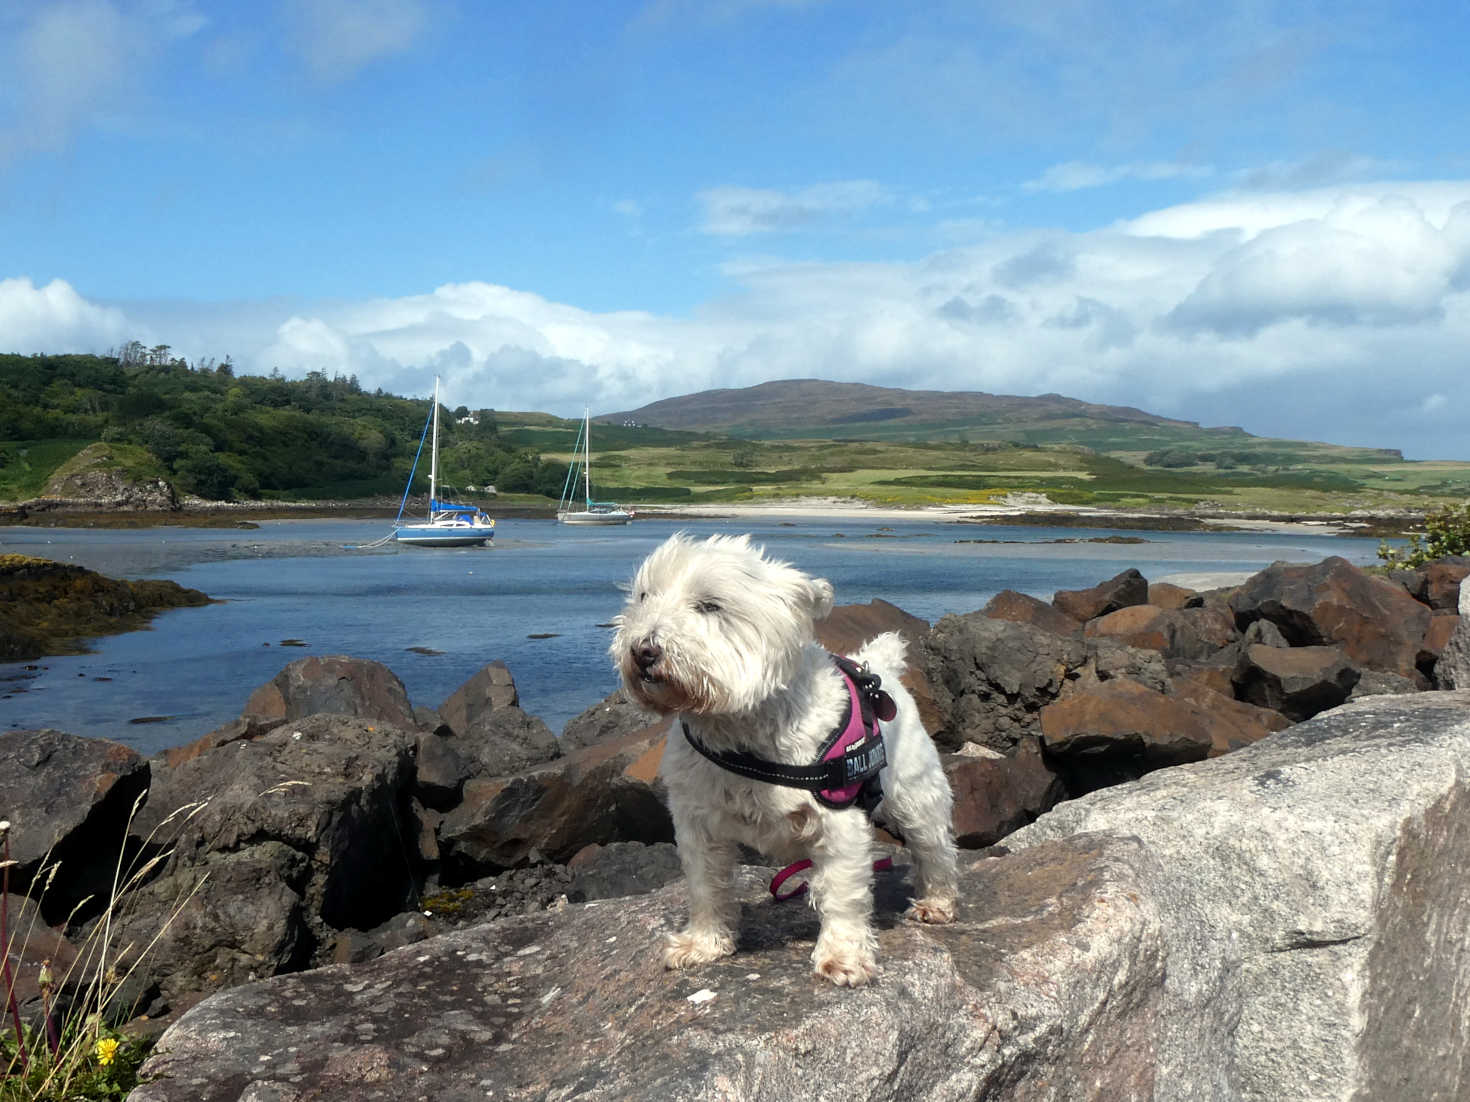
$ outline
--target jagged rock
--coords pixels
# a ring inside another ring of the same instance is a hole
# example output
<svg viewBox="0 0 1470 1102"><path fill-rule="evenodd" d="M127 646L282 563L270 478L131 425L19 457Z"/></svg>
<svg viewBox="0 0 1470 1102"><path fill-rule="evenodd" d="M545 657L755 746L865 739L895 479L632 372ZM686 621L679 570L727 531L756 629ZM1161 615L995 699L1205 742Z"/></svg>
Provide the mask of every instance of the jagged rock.
<svg viewBox="0 0 1470 1102"><path fill-rule="evenodd" d="M370 929L400 911L411 898L418 878L407 843L413 836L406 814L412 777L412 739L409 733L354 717L324 713L290 722L252 740L234 741L169 768L156 768L147 806L150 819L135 826L142 851L168 857L158 876L135 891L114 921L116 945L146 946L162 931L140 965L169 1000L189 991L210 990L323 960L335 929Z"/></svg>
<svg viewBox="0 0 1470 1102"><path fill-rule="evenodd" d="M253 692L244 708L244 714L291 720L327 713L355 716L381 722L408 732L416 728L412 708L401 680L381 663L342 655L308 657L291 662L273 678Z"/></svg>
<svg viewBox="0 0 1470 1102"><path fill-rule="evenodd" d="M48 925L64 923L88 895L87 914L95 913L111 895L112 873L126 839L130 815L149 785L150 764L130 748L106 739L84 738L49 729L0 732L0 817L10 821L10 858L17 863L8 874L11 891L36 896ZM53 864L61 866L54 879L36 882L38 871Z"/></svg>
<svg viewBox="0 0 1470 1102"><path fill-rule="evenodd" d="M519 707L518 693L512 675L503 662L495 661L484 666L457 689L440 705L438 712L442 721L458 734L466 733L482 715L499 708Z"/></svg>
<svg viewBox="0 0 1470 1102"><path fill-rule="evenodd" d="M1278 648L1258 644L1244 648L1235 677L1238 696L1244 701L1277 711L1294 720L1304 720L1344 702L1361 676L1359 670L1349 662L1343 648L1335 646L1305 646Z"/></svg>
<svg viewBox="0 0 1470 1102"><path fill-rule="evenodd" d="M1353 703L1222 758L1154 773L1136 784L1102 791L1060 806L1005 840L1019 855L1063 839L1138 838L1162 876L1141 889L1161 910L1168 969L1150 1049L1158 1074L1148 1097L1167 1102L1240 1098L1243 1102L1463 1098L1470 1083L1470 947L1462 933L1470 924L1470 885L1454 871L1470 867L1470 692L1373 698Z"/></svg>
<svg viewBox="0 0 1470 1102"><path fill-rule="evenodd" d="M1293 721L1279 712L1235 699L1227 692L1223 693L1209 687L1202 680L1176 683L1174 694L1210 717L1211 757L1241 749L1275 732L1291 726Z"/></svg>
<svg viewBox="0 0 1470 1102"><path fill-rule="evenodd" d="M1356 665L1383 669L1413 678L1422 641L1429 625L1430 611L1397 585L1366 573L1337 555L1313 565L1276 564L1252 576L1229 600L1239 627L1245 629L1253 620L1264 618L1273 621L1293 647L1339 644Z"/></svg>
<svg viewBox="0 0 1470 1102"><path fill-rule="evenodd" d="M1013 754L1003 754L971 744L964 752L944 756L943 763L954 797L953 823L958 844L966 848L979 848L993 844L1067 797L1065 785L1041 752L1039 738L1029 737L1022 739Z"/></svg>
<svg viewBox="0 0 1470 1102"><path fill-rule="evenodd" d="M1155 582L1149 584L1147 592L1147 603L1166 609L1180 609L1203 606L1205 600L1200 593L1192 589L1166 582Z"/></svg>
<svg viewBox="0 0 1470 1102"><path fill-rule="evenodd" d="M559 741L563 753L645 730L656 722L655 717L626 699L620 689L586 710L567 724Z"/></svg>
<svg viewBox="0 0 1470 1102"><path fill-rule="evenodd" d="M457 740L452 736L420 732L416 740L414 793L427 807L445 811L458 803L464 782L476 773L475 765L455 747Z"/></svg>
<svg viewBox="0 0 1470 1102"><path fill-rule="evenodd" d="M1205 758L1213 745L1212 716L1182 698L1172 697L1133 681L1117 678L1079 689L1041 709L1042 743L1049 755L1122 758L1136 761L1142 770Z"/></svg>
<svg viewBox="0 0 1470 1102"><path fill-rule="evenodd" d="M924 645L925 670L940 718L929 730L939 748L952 752L971 741L1006 753L1026 736L1039 734L1038 711L1058 696L1070 672L1081 666L1088 652L1079 634L1060 635L1028 624L997 620L980 613L944 616L933 628Z"/></svg>
<svg viewBox="0 0 1470 1102"><path fill-rule="evenodd" d="M571 903L644 894L681 879L682 871L676 848L673 843L614 842L607 845L589 845L578 852L566 865L571 877L571 885L567 894Z"/></svg>
<svg viewBox="0 0 1470 1102"><path fill-rule="evenodd" d="M1425 582L1422 600L1432 609L1438 611L1454 611L1458 609L1460 591L1463 580L1470 575L1470 556L1450 556L1427 564L1424 568Z"/></svg>
<svg viewBox="0 0 1470 1102"><path fill-rule="evenodd" d="M1058 634L1066 635L1079 631L1082 626L1080 622L1050 604L1030 595L1007 589L995 595L980 612L991 618L1030 625Z"/></svg>
<svg viewBox="0 0 1470 1102"><path fill-rule="evenodd" d="M1076 590L1058 590L1053 597L1053 606L1075 620L1085 622L1127 606L1145 604L1148 600L1148 582L1137 569L1130 568L1110 579L1088 589Z"/></svg>
<svg viewBox="0 0 1470 1102"><path fill-rule="evenodd" d="M454 738L455 749L472 765L473 775L495 777L509 775L552 760L562 754L557 738L540 719L530 715L517 706L500 706L480 713L473 719L465 733Z"/></svg>
<svg viewBox="0 0 1470 1102"><path fill-rule="evenodd" d="M1366 696L1385 695L1399 695L1416 691L1418 687L1414 681L1392 672L1368 669L1361 672L1361 676L1348 695L1348 700L1355 700Z"/></svg>
<svg viewBox="0 0 1470 1102"><path fill-rule="evenodd" d="M164 479L135 479L128 476L110 444L100 442L90 444L61 466L48 480L42 491L41 500L71 507L95 510L174 511L180 506L174 486Z"/></svg>
<svg viewBox="0 0 1470 1102"><path fill-rule="evenodd" d="M1433 683L1435 667L1441 655L1456 631L1460 618L1457 614L1444 614L1436 613L1432 618L1422 643L1418 661L1418 670Z"/></svg>
<svg viewBox="0 0 1470 1102"><path fill-rule="evenodd" d="M657 776L663 748L663 732L656 735L634 735L574 751L552 762L509 777L471 779L464 786L460 804L447 814L438 834L446 871L453 880L463 882L494 871L545 859L566 861L587 844L620 841L660 842L672 840L672 827Z"/></svg>
<svg viewBox="0 0 1470 1102"><path fill-rule="evenodd" d="M1229 611L1217 606L1173 610L1160 608L1149 603L1125 607L1089 621L1083 631L1087 638L1111 638L1127 646L1158 651L1167 659L1182 661L1200 660L1232 644L1239 636Z"/></svg>
<svg viewBox="0 0 1470 1102"><path fill-rule="evenodd" d="M1292 646L1278 627L1270 620L1262 618L1254 620L1246 627L1241 638L1244 645L1262 645L1283 648Z"/></svg>
<svg viewBox="0 0 1470 1102"><path fill-rule="evenodd" d="M203 753L235 741L255 739L288 721L282 716L271 718L259 715L247 715L229 721L205 735L183 746L166 749L162 754L163 763L171 767L178 765Z"/></svg>
<svg viewBox="0 0 1470 1102"><path fill-rule="evenodd" d="M1159 692L1165 692L1170 684L1167 663L1159 652L1140 647L1133 647L1114 639L1105 637L1084 638L1086 654L1083 665L1075 671L1069 671L1072 678L1066 689L1094 684L1103 681L1122 679L1144 684Z"/></svg>
<svg viewBox="0 0 1470 1102"><path fill-rule="evenodd" d="M924 929L897 918L911 890L903 868L878 875L880 981L845 992L812 979L809 960L817 919L809 907L768 901L765 869L739 871L744 930L736 956L686 972L665 971L659 950L662 933L683 920L683 883L646 896L587 904L462 930L353 968L334 967L235 989L193 1008L162 1039L131 1102L242 1102L246 1099L496 1099L744 1100L908 1098L1146 1098L1156 1089L1154 1042L1165 965L1154 903L1138 891L1143 879L1161 876L1127 839L1077 838L1031 849L1025 856L978 860L963 869L958 923Z"/></svg>

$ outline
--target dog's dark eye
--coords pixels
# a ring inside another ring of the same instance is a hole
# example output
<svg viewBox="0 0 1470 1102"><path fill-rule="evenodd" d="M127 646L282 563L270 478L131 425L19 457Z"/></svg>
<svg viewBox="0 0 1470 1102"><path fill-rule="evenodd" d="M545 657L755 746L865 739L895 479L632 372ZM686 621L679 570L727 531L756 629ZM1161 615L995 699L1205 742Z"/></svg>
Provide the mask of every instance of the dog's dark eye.
<svg viewBox="0 0 1470 1102"><path fill-rule="evenodd" d="M647 595L647 591L640 591L637 596L637 601L640 603L646 599Z"/></svg>
<svg viewBox="0 0 1470 1102"><path fill-rule="evenodd" d="M721 606L717 602L710 600L702 600L695 603L695 610L704 614L713 614L721 611Z"/></svg>

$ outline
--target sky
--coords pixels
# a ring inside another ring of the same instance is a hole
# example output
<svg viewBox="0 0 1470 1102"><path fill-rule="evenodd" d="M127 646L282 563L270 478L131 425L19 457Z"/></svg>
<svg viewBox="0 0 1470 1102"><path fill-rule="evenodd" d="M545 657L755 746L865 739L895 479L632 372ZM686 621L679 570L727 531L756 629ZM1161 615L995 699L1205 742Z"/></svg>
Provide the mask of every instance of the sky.
<svg viewBox="0 0 1470 1102"><path fill-rule="evenodd" d="M1401 449L1408 459L1470 459L1470 64L1470 5L1461 0L1240 2L777 0L0 0L0 353L106 352L135 339L198 363L230 359L238 373L354 375L365 389L427 397L437 374L448 407L606 414L701 390L797 377L1022 395L1056 393L1264 435Z"/></svg>

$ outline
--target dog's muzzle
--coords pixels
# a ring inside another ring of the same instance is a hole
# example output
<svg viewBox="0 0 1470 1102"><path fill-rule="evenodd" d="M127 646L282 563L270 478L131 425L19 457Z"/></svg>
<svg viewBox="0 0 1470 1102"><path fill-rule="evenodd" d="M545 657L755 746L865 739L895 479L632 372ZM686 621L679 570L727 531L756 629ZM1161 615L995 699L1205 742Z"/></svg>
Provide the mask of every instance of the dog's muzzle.
<svg viewBox="0 0 1470 1102"><path fill-rule="evenodd" d="M664 656L663 648L656 642L650 639L639 642L631 648L631 657L640 679L646 682L656 682L663 679L654 672L655 668Z"/></svg>

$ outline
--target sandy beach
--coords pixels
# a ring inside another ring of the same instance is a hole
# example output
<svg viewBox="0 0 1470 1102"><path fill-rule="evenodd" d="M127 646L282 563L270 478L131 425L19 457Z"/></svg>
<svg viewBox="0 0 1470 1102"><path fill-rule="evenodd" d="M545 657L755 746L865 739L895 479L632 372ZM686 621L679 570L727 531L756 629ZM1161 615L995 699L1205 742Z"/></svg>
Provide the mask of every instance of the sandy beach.
<svg viewBox="0 0 1470 1102"><path fill-rule="evenodd" d="M1050 513L1075 525L1078 520L1094 519L1097 527L1147 528L1151 522L1166 527L1173 523L1198 529L1243 530L1306 535L1361 535L1355 526L1338 518L1319 520L1296 520L1114 511L1052 503L1042 495L1027 495L998 506L967 504L906 507L884 507L849 498L812 497L762 503L697 506L638 506L637 515L713 518L759 517L766 520L827 518L977 523L1034 522Z"/></svg>

